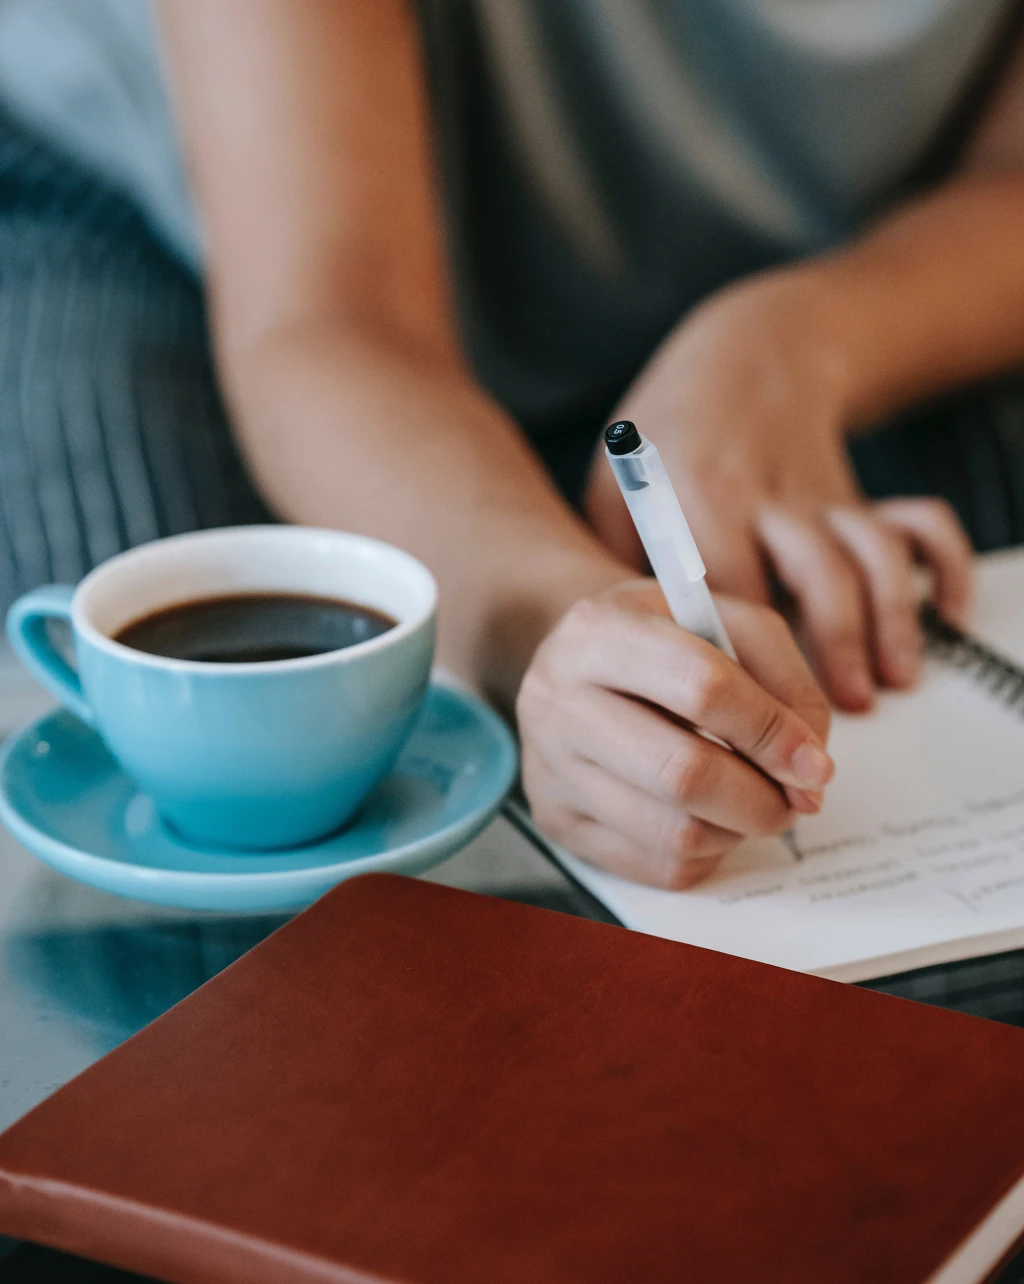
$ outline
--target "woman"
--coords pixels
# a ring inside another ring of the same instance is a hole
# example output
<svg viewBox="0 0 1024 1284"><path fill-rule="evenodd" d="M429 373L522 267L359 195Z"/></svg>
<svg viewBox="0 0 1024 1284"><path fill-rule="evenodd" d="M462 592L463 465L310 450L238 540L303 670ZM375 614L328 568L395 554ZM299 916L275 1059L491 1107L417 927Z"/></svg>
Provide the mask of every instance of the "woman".
<svg viewBox="0 0 1024 1284"><path fill-rule="evenodd" d="M932 565L940 608L962 618L969 598L968 543L948 507L922 497L869 504L854 479L845 438L923 400L1014 366L1024 355L1024 179L1018 175L1018 68L997 65L1015 33L1018 7L1003 0L941 0L894 4L729 0L421 0L169 0L160 11L166 59L204 237L201 253L166 166L152 165L161 128L144 129L146 147L113 149L69 109L54 111L9 42L6 75L11 106L130 188L181 257L204 270L220 375L243 454L273 510L289 520L359 529L411 548L437 572L443 599L442 659L518 710L527 794L541 823L581 856L657 885L685 886L745 834L775 832L818 805L829 774L826 704L780 623L764 607L776 585L788 593L826 691L840 708L867 710L877 687L911 685L922 656L912 574L915 555ZM594 443L611 413L634 417L666 457L748 673L673 628L656 588L640 580L636 543ZM101 82L134 87L142 124L158 118L153 77L138 85L144 63L110 57L118 21L130 49L149 40L118 1L7 3L21 11L24 48L42 7L51 50L59 11ZM913 185L967 134L954 173L907 199ZM694 722L730 741L748 762L691 733Z"/></svg>

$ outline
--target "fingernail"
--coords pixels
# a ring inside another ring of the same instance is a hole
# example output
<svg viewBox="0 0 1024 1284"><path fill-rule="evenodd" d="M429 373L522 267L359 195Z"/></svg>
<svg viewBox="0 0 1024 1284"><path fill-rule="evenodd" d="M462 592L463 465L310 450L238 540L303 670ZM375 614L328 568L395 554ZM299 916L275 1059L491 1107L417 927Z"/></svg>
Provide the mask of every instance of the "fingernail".
<svg viewBox="0 0 1024 1284"><path fill-rule="evenodd" d="M791 762L794 775L802 787L813 790L819 789L829 782L834 771L834 765L831 758L824 750L810 742L805 742L798 747L793 754Z"/></svg>
<svg viewBox="0 0 1024 1284"><path fill-rule="evenodd" d="M824 794L823 790L800 790L791 788L787 792L791 805L798 811L804 814L813 814L818 812L823 804Z"/></svg>

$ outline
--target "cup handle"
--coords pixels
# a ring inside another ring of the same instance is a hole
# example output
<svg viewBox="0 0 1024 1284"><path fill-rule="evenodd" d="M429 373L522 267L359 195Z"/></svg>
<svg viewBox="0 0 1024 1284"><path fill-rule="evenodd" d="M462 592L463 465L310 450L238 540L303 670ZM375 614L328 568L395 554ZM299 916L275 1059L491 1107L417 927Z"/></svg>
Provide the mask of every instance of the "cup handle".
<svg viewBox="0 0 1024 1284"><path fill-rule="evenodd" d="M95 715L84 697L79 675L52 644L46 628L48 619L71 620L71 603L75 588L65 585L49 585L25 593L12 604L6 618L6 631L12 647L29 672L78 718L89 726L95 726Z"/></svg>

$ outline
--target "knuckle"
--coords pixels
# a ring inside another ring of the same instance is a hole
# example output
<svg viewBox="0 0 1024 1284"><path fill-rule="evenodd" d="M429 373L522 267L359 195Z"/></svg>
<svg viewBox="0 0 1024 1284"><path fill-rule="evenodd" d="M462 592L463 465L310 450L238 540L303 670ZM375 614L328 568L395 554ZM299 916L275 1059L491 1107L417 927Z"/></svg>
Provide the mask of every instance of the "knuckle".
<svg viewBox="0 0 1024 1284"><path fill-rule="evenodd" d="M960 523L953 506L946 500L939 497L927 497L918 501L922 512L938 523L951 527L959 528Z"/></svg>
<svg viewBox="0 0 1024 1284"><path fill-rule="evenodd" d="M773 702L768 707L761 718L753 740L750 747L750 753L756 757L772 747L785 733L787 726L787 718L782 706Z"/></svg>
<svg viewBox="0 0 1024 1284"><path fill-rule="evenodd" d="M822 569L822 584L823 596L834 616L852 616L860 609L862 577L854 559L844 551L837 550L829 555Z"/></svg>
<svg viewBox="0 0 1024 1284"><path fill-rule="evenodd" d="M883 612L904 616L916 615L918 603L914 582L908 562L905 568L901 567L899 575L879 584L876 591L878 606Z"/></svg>
<svg viewBox="0 0 1024 1284"><path fill-rule="evenodd" d="M560 627L565 633L588 635L605 620L609 610L605 604L593 598L584 598L576 601L568 610L562 620Z"/></svg>
<svg viewBox="0 0 1024 1284"><path fill-rule="evenodd" d="M965 560L970 559L973 554L971 543L958 514L952 505L946 500L939 499L935 501L936 507L936 526L941 528L950 546Z"/></svg>
<svg viewBox="0 0 1024 1284"><path fill-rule="evenodd" d="M552 632L541 645L534 659L533 668L542 667L556 674L578 673L586 667L587 658L595 637L599 633L604 612L600 604L588 599L575 602L562 617Z"/></svg>
<svg viewBox="0 0 1024 1284"><path fill-rule="evenodd" d="M806 534L802 551L804 560L803 564L806 575L811 578L841 578L846 574L848 566L847 558L841 547L829 536L828 532L817 527L809 527Z"/></svg>
<svg viewBox="0 0 1024 1284"><path fill-rule="evenodd" d="M688 816L676 814L665 822L658 848L659 852L670 861L684 862L700 855L704 836L704 826L698 821Z"/></svg>
<svg viewBox="0 0 1024 1284"><path fill-rule="evenodd" d="M656 885L664 890L671 891L683 891L693 886L709 874L717 863L717 859L693 857L673 857L660 862L655 871Z"/></svg>
<svg viewBox="0 0 1024 1284"><path fill-rule="evenodd" d="M911 574L912 558L911 545L902 533L887 526L882 521L875 521L873 525L879 551L878 564L878 571L889 580L894 589L907 596L912 593L912 578Z"/></svg>
<svg viewBox="0 0 1024 1284"><path fill-rule="evenodd" d="M558 705L556 685L537 666L533 666L524 677L515 701L516 719L521 731L551 715Z"/></svg>
<svg viewBox="0 0 1024 1284"><path fill-rule="evenodd" d="M955 547L966 555L970 554L970 544L957 510L948 500L940 497L923 497L910 499L890 501L888 505L883 504L882 509L887 516L890 512L896 519L905 514L915 514L918 521L927 525L936 533L941 535L951 548Z"/></svg>
<svg viewBox="0 0 1024 1284"><path fill-rule="evenodd" d="M881 565L891 573L899 573L909 569L910 561L910 550L906 539L898 532L887 526L882 521L874 520L871 525L878 545Z"/></svg>
<svg viewBox="0 0 1024 1284"><path fill-rule="evenodd" d="M564 808L549 802L543 798L530 798L527 794L531 806L532 818L540 829L551 838L573 850L573 837L576 826L572 815Z"/></svg>
<svg viewBox="0 0 1024 1284"><path fill-rule="evenodd" d="M550 649L548 664L555 672L570 681L595 680L607 667L609 654L622 647L630 629L635 626L635 618L615 603L601 598L585 598L573 603L543 646Z"/></svg>
<svg viewBox="0 0 1024 1284"><path fill-rule="evenodd" d="M822 642L834 651L843 652L863 651L865 646L865 634L860 622L841 620L833 620L822 623L819 634Z"/></svg>
<svg viewBox="0 0 1024 1284"><path fill-rule="evenodd" d="M660 791L673 803L684 803L693 798L699 798L707 789L710 764L709 756L700 752L699 747L686 738L666 757L659 772Z"/></svg>
<svg viewBox="0 0 1024 1284"><path fill-rule="evenodd" d="M718 711L729 696L730 677L724 665L715 657L690 655L681 674L683 714L700 725Z"/></svg>
<svg viewBox="0 0 1024 1284"><path fill-rule="evenodd" d="M909 627L914 628L916 624L918 611L918 604L914 595L903 592L893 592L882 604L883 613L891 618L887 621L884 617L878 621L879 630L884 630L890 623L892 628L901 633L905 633Z"/></svg>

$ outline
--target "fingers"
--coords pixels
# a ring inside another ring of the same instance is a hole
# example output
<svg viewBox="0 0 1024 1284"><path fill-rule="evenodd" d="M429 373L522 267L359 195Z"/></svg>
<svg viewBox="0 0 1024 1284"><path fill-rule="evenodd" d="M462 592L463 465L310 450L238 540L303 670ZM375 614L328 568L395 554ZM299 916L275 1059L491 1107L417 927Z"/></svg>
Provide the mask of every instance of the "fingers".
<svg viewBox="0 0 1024 1284"><path fill-rule="evenodd" d="M700 532L700 550L708 568L708 583L715 592L729 594L750 603L765 605L772 601L765 559L754 531L740 521L723 521L721 510L710 509L703 494L682 492L681 498L692 529Z"/></svg>
<svg viewBox="0 0 1024 1284"><path fill-rule="evenodd" d="M540 646L520 689L517 711L523 747L523 786L539 824L567 849L621 875L663 887L687 887L744 837L775 835L792 825L794 809L814 813L821 805L820 789L833 772L820 733L770 689L709 644L680 629L666 613L664 597L650 580L620 586L573 608ZM774 690L791 699L823 733L828 722L822 699L780 619L765 608L727 601L726 609L743 651ZM701 725L741 750L738 754L698 733L691 724Z"/></svg>
<svg viewBox="0 0 1024 1284"><path fill-rule="evenodd" d="M575 759L624 781L634 802L638 790L661 816L665 807L743 836L762 836L781 833L792 822L793 816L779 788L748 762L697 733L681 728L654 710L609 691L593 688L574 705L560 732L551 737L552 756ZM589 813L601 811L601 800L594 797Z"/></svg>
<svg viewBox="0 0 1024 1284"><path fill-rule="evenodd" d="M828 691L839 706L852 711L863 711L871 707L875 695L871 668L865 597L860 578L851 561L828 533L809 520L777 508L763 511L760 522L760 532L779 579L796 600L811 650Z"/></svg>
<svg viewBox="0 0 1024 1284"><path fill-rule="evenodd" d="M921 665L923 638L919 620L919 600L910 551L905 538L877 520L871 510L836 508L829 511L826 518L835 535L861 569L870 609L876 667L883 683L899 687L911 685L918 679Z"/></svg>
<svg viewBox="0 0 1024 1284"><path fill-rule="evenodd" d="M826 745L832 716L829 703L786 623L776 611L766 608L753 608L726 597L717 597L716 601L724 624L743 668L767 690L800 716Z"/></svg>
<svg viewBox="0 0 1024 1284"><path fill-rule="evenodd" d="M715 825L685 810L654 797L593 762L577 758L566 773L565 782L573 797L576 810L621 835L627 835L639 848L671 864L723 855L741 842L744 835Z"/></svg>
<svg viewBox="0 0 1024 1284"><path fill-rule="evenodd" d="M941 499L904 498L880 502L874 505L874 510L882 521L908 538L932 568L935 578L935 600L939 612L953 623L963 627L967 625L972 593L973 555L969 540L952 508Z"/></svg>
<svg viewBox="0 0 1024 1284"><path fill-rule="evenodd" d="M709 571L709 585L717 592L737 597L749 603L766 605L772 600L763 557L753 538L747 537L745 532L737 531L721 541L714 551L713 559L709 563L714 569Z"/></svg>
<svg viewBox="0 0 1024 1284"><path fill-rule="evenodd" d="M939 500L893 500L870 507L833 507L821 513L820 521L777 508L764 511L760 524L761 535L779 578L796 600L812 654L828 691L839 706L856 712L868 709L873 701L875 679L894 687L910 687L920 674L923 649L913 551L919 549L935 570L937 603L941 612L957 622L963 619L969 603L972 561L970 547L950 508Z"/></svg>
<svg viewBox="0 0 1024 1284"><path fill-rule="evenodd" d="M574 759L569 769L557 774L552 763L535 754L527 755L525 776L535 785L531 799L535 819L545 832L575 854L631 880L667 889L682 889L705 877L725 854L739 843L742 836L716 827L662 803L592 763Z"/></svg>
<svg viewBox="0 0 1024 1284"><path fill-rule="evenodd" d="M568 816L553 828L547 822L541 827L570 851L587 861L628 880L670 891L680 891L691 887L709 875L721 860L721 856L683 859L654 855L642 848L634 841L588 818Z"/></svg>
<svg viewBox="0 0 1024 1284"><path fill-rule="evenodd" d="M756 679L710 644L679 629L670 619L601 602L580 603L565 620L566 633L558 650L560 668L553 675L556 681L579 680L608 692L621 691L651 703L714 734L780 783L811 791L822 788L832 776L833 767L820 738L800 716L763 688ZM615 744L614 739L602 734L602 742ZM618 710L619 719L626 720L625 710ZM648 724L648 734L655 735L657 730ZM691 768L680 763L683 773Z"/></svg>

